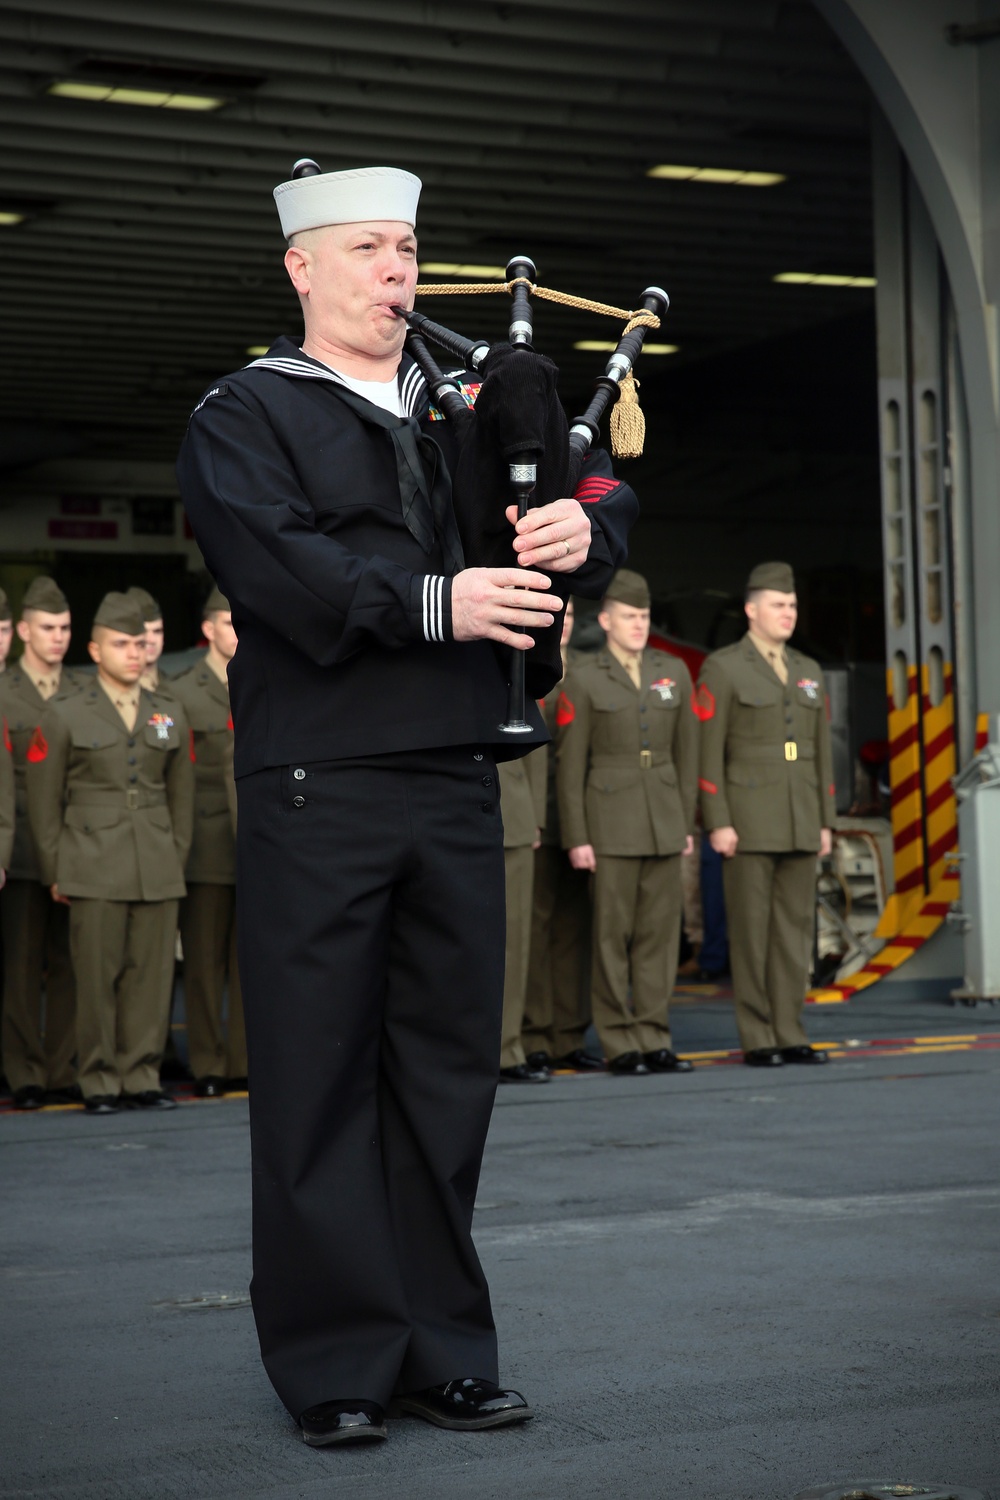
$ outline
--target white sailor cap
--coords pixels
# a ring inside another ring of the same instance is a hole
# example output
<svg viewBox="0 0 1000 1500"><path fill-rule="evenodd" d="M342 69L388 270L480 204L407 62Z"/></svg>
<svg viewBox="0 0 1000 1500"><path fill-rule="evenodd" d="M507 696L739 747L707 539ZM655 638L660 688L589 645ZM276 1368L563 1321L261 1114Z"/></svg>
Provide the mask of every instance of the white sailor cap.
<svg viewBox="0 0 1000 1500"><path fill-rule="evenodd" d="M389 167L367 167L327 173L317 172L313 163L296 163L296 168L305 165L313 169L311 175L298 176L275 187L274 196L285 239L301 231L326 226L374 220L400 221L415 226L416 210L422 184L419 178L405 170Z"/></svg>

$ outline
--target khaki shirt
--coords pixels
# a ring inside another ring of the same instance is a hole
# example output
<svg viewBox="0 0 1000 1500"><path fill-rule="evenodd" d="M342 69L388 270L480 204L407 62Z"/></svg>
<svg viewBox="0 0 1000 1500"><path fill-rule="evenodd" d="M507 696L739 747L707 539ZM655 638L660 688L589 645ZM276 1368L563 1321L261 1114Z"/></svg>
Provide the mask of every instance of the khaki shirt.
<svg viewBox="0 0 1000 1500"><path fill-rule="evenodd" d="M835 794L825 686L822 672L817 662L787 647L788 682L784 686L749 637L710 655L704 662L693 702L701 724L700 785L702 818L707 831L734 826L743 852L811 852L819 849L821 829L832 826L835 815Z"/></svg>
<svg viewBox="0 0 1000 1500"><path fill-rule="evenodd" d="M192 732L195 779L194 810L194 832L185 872L188 883L234 884L236 876L234 824L230 811L236 797L233 779L234 739L228 685L221 680L203 659L170 681L170 692L183 706Z"/></svg>
<svg viewBox="0 0 1000 1500"><path fill-rule="evenodd" d="M7 874L13 879L39 881L41 877L37 851L29 822L26 783L26 759L31 739L47 706L27 672L18 664L0 676L0 712L3 716L13 758L15 782L15 819L14 842ZM48 703L77 692L88 682L92 683L95 679L62 667L59 694Z"/></svg>
<svg viewBox="0 0 1000 1500"><path fill-rule="evenodd" d="M680 853L693 829L697 790L697 723L691 711L692 680L683 660L649 647L641 655L641 689L637 690L624 668L607 650L571 666L557 701L557 780L562 843L566 849L591 844L598 856L664 856Z"/></svg>
<svg viewBox="0 0 1000 1500"><path fill-rule="evenodd" d="M60 696L48 703L28 746L26 779L29 817L38 852L42 882L67 896L126 901L162 901L185 895L183 870L191 840L195 770L190 757L190 730L182 707L174 698L142 691L135 728L130 732L105 692L96 683L71 696Z"/></svg>

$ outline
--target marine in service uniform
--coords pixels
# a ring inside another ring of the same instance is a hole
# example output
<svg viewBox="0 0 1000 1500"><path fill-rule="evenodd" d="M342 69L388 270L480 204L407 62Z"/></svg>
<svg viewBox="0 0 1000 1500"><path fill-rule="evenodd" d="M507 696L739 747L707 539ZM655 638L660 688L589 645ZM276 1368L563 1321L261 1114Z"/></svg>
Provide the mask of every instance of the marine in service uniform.
<svg viewBox="0 0 1000 1500"><path fill-rule="evenodd" d="M809 1045L801 1020L809 973L815 909L816 857L830 852L835 807L830 737L823 674L816 661L786 646L798 619L794 575L787 563L759 564L748 577L746 611L749 628L742 640L708 656L703 665L694 701L701 722L700 781L702 818L713 847L722 858L736 1018L746 1064L826 1063L826 1053Z"/></svg>
<svg viewBox="0 0 1000 1500"><path fill-rule="evenodd" d="M310 1445L385 1438L387 1403L457 1430L504 1425L531 1415L523 1397L498 1387L496 1338L486 1281L470 1233L482 1153L497 1084L502 1000L504 871L495 758L515 758L545 739L540 717L529 701L533 732L514 744L498 730L506 712L507 648L527 649L528 692L541 697L552 682L532 665L532 629L549 629L558 616L549 574L573 574L573 591L599 596L623 550L636 502L599 452L584 467L587 505L566 497L535 508L512 531L518 562L510 567L465 567L450 476L458 457L457 432L430 407L425 381L403 346L404 326L393 309L410 305L417 276L414 223L419 179L389 167L297 177L276 189L290 275L305 315L305 340L280 339L264 358L210 386L193 414L178 462L182 496L204 557L232 605L239 646L230 671L239 806L237 904L249 1058L254 1207L254 1311L265 1369Z"/></svg>
<svg viewBox="0 0 1000 1500"><path fill-rule="evenodd" d="M620 570L611 582L598 618L608 643L595 659L574 666L566 678L556 715L559 728L557 776L562 839L574 868L593 871L592 1005L594 1021L612 1073L689 1072L692 1065L673 1051L668 1012L678 964L682 902L680 861L691 852L697 785L697 723L691 711L691 679L681 659L648 647L651 596L645 579L630 570Z"/></svg>
<svg viewBox="0 0 1000 1500"><path fill-rule="evenodd" d="M205 602L201 627L209 644L205 658L171 680L170 690L184 708L192 732L195 773L194 830L185 871L187 894L180 906L180 928L184 959L184 987L189 1061L197 1097L216 1097L246 1086L247 1058L236 944L235 899L235 826L230 812L233 783L233 726L230 708L227 668L237 646L228 602L216 587ZM226 1025L222 1016L228 981L228 1015Z"/></svg>
<svg viewBox="0 0 1000 1500"><path fill-rule="evenodd" d="M499 768L505 870L506 924L505 963L500 1062L500 1079L502 1083L549 1082L551 1075L546 1065L528 1064L521 1037L525 1006L533 895L534 853L540 845L540 828L544 818L546 747L540 747L524 758L503 763Z"/></svg>
<svg viewBox="0 0 1000 1500"><path fill-rule="evenodd" d="M159 1071L172 989L178 900L184 893L183 869L191 838L194 779L188 723L178 702L141 689L144 624L135 605L120 592L106 595L96 614L88 650L98 669L93 685L71 696L57 697L47 705L27 750L28 808L43 880L55 901L69 903L70 939L77 994L78 1079L89 1114L110 1114L124 1107L167 1109L176 1103L159 1088Z"/></svg>
<svg viewBox="0 0 1000 1500"><path fill-rule="evenodd" d="M149 692L170 692L170 676L159 668L159 661L164 649L165 637L163 614L160 605L146 589L134 585L126 591L127 597L137 605L143 618L145 631L144 640L144 666L139 685Z"/></svg>
<svg viewBox="0 0 1000 1500"><path fill-rule="evenodd" d="M558 1068L583 1072L603 1069L603 1061L587 1052L583 1040L590 1021L590 977L591 909L588 873L574 870L562 845L558 810L555 739L560 684L555 685L540 704L553 743L546 747L546 803L539 847L535 850L531 936L522 1041L528 1064L535 1070ZM575 618L572 597L566 604L561 644L564 674L582 655L569 646Z"/></svg>
<svg viewBox="0 0 1000 1500"><path fill-rule="evenodd" d="M4 951L3 1048L6 1072L16 1108L35 1109L47 1102L67 1102L79 1097L76 1081L75 992L70 950L67 908L54 904L41 881L38 857L29 823L25 782L28 749L46 704L57 695L78 692L83 679L62 665L72 635L69 602L51 577L34 578L25 594L17 632L24 646L21 658L0 679L0 703L13 756L16 780L16 830L7 886L1 901Z"/></svg>

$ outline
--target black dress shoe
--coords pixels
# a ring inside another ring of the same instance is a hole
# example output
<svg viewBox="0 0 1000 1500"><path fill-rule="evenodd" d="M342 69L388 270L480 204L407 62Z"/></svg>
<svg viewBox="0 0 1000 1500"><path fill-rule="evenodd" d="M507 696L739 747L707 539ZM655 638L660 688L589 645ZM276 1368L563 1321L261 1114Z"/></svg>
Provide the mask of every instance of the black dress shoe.
<svg viewBox="0 0 1000 1500"><path fill-rule="evenodd" d="M551 1075L547 1069L543 1070L532 1069L527 1063L499 1069L500 1083L542 1083L551 1081Z"/></svg>
<svg viewBox="0 0 1000 1500"><path fill-rule="evenodd" d="M192 1091L195 1097L202 1098L219 1098L224 1096L227 1091L227 1082L223 1077L208 1075L195 1080Z"/></svg>
<svg viewBox="0 0 1000 1500"><path fill-rule="evenodd" d="M45 1103L45 1090L35 1085L26 1085L14 1091L12 1098L14 1108L27 1111L41 1108Z"/></svg>
<svg viewBox="0 0 1000 1500"><path fill-rule="evenodd" d="M84 1099L85 1112L94 1115L107 1115L118 1113L121 1108L121 1102L118 1095L92 1095Z"/></svg>
<svg viewBox="0 0 1000 1500"><path fill-rule="evenodd" d="M643 1055L638 1052L633 1051L621 1055L609 1061L607 1066L609 1071L616 1075L627 1075L631 1076L648 1074L649 1070L643 1059Z"/></svg>
<svg viewBox="0 0 1000 1500"><path fill-rule="evenodd" d="M805 1045L780 1048L780 1056L784 1062L796 1064L810 1064L817 1065L827 1063L829 1059L828 1053L824 1050Z"/></svg>
<svg viewBox="0 0 1000 1500"><path fill-rule="evenodd" d="M530 1419L533 1414L523 1396L514 1391L504 1390L492 1382L473 1378L455 1380L398 1398L398 1407L401 1411L420 1416L438 1426L454 1430L478 1430L517 1423Z"/></svg>
<svg viewBox="0 0 1000 1500"><path fill-rule="evenodd" d="M578 1048L554 1060L555 1068L570 1068L577 1072L596 1071L603 1071L605 1067L604 1060L587 1053L583 1048Z"/></svg>
<svg viewBox="0 0 1000 1500"><path fill-rule="evenodd" d="M544 1051L536 1051L528 1054L526 1060L528 1068L534 1071L543 1071L551 1073L553 1065L553 1061L550 1055Z"/></svg>
<svg viewBox="0 0 1000 1500"><path fill-rule="evenodd" d="M318 1404L305 1410L298 1419L304 1441L312 1447L362 1441L383 1441L387 1436L384 1409L376 1403L362 1399L346 1399Z"/></svg>
<svg viewBox="0 0 1000 1500"><path fill-rule="evenodd" d="M761 1067L778 1066L783 1063L782 1053L776 1048L759 1048L744 1052L743 1060L746 1065Z"/></svg>
<svg viewBox="0 0 1000 1500"><path fill-rule="evenodd" d="M660 1049L643 1054L643 1060L651 1072L689 1072L693 1070L693 1065L689 1060L680 1058L671 1049Z"/></svg>
<svg viewBox="0 0 1000 1500"><path fill-rule="evenodd" d="M177 1100L162 1090L147 1090L134 1093L122 1093L121 1100L123 1107L128 1109L161 1110L171 1110L177 1107Z"/></svg>

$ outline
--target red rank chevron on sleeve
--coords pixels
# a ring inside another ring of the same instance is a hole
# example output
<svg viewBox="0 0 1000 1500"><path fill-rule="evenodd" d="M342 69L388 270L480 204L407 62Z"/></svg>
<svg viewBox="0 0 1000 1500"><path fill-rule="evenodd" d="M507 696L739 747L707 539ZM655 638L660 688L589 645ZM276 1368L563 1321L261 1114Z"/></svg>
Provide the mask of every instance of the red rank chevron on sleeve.
<svg viewBox="0 0 1000 1500"><path fill-rule="evenodd" d="M717 785L704 778L699 777L698 785L701 790L708 794L717 794Z"/></svg>
<svg viewBox="0 0 1000 1500"><path fill-rule="evenodd" d="M3 739L5 747L8 752L12 752L13 748L9 732L9 729L6 718L4 716L3 725Z"/></svg>
<svg viewBox="0 0 1000 1500"><path fill-rule="evenodd" d="M558 699L555 718L557 726L562 727L572 722L575 718L575 706L565 693L561 692Z"/></svg>
<svg viewBox="0 0 1000 1500"><path fill-rule="evenodd" d="M578 484L573 498L582 504L593 504L599 502L612 490L618 487L620 480L594 475L583 477Z"/></svg>
<svg viewBox="0 0 1000 1500"><path fill-rule="evenodd" d="M196 762L195 736L193 728L189 728L189 758L192 763Z"/></svg>
<svg viewBox="0 0 1000 1500"><path fill-rule="evenodd" d="M28 762L35 764L42 762L46 759L48 751L48 744L40 728L36 726L28 748L26 758Z"/></svg>
<svg viewBox="0 0 1000 1500"><path fill-rule="evenodd" d="M699 720L703 722L711 719L714 715L716 706L714 695L705 684L699 683L696 687L692 696L691 703L692 711Z"/></svg>

